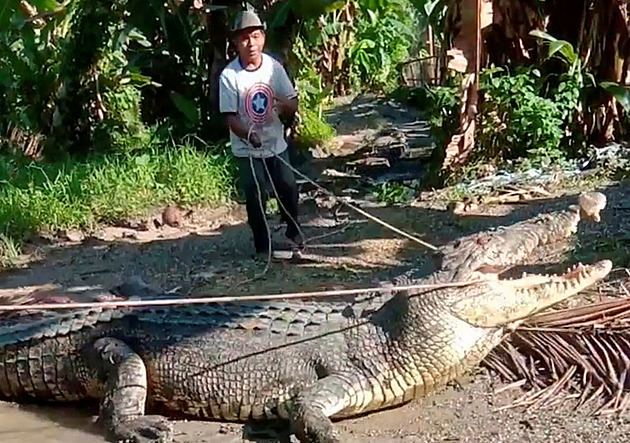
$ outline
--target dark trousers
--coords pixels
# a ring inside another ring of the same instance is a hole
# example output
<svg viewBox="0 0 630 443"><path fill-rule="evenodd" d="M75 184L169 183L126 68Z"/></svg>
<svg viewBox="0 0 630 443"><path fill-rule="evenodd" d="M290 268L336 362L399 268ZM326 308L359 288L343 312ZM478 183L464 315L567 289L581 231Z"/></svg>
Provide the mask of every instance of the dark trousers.
<svg viewBox="0 0 630 443"><path fill-rule="evenodd" d="M296 224L298 216L298 192L294 172L281 161L274 157L263 159L253 158L251 160L262 196L259 194L248 156L244 158L238 157L241 187L245 193L248 222L253 234L256 252L263 252L268 250L269 241L264 212L269 195L275 197L270 180L273 180L273 184L280 200L279 205L283 221L287 224L286 235L291 240L300 232ZM278 155L289 163L289 154L288 149ZM267 170L263 165L267 164Z"/></svg>

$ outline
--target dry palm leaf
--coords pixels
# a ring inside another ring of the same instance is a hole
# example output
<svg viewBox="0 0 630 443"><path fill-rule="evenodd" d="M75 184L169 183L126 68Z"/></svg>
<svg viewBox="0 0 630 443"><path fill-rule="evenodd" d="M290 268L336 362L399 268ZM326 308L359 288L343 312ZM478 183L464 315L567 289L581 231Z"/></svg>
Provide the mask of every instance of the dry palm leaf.
<svg viewBox="0 0 630 443"><path fill-rule="evenodd" d="M523 406L532 409L553 405L568 399L577 399L576 410L599 401L595 414L622 413L630 403L630 298L619 298L573 308L561 309L537 315L515 329L513 333L488 355L483 364L513 384L509 386L524 386L529 389L525 394L506 408Z"/></svg>

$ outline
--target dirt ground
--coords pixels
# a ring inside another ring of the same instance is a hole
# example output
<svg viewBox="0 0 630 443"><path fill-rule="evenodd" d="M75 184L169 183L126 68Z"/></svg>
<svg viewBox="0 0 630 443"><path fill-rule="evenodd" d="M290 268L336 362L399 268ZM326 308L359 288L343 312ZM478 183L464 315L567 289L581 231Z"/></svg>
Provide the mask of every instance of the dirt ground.
<svg viewBox="0 0 630 443"><path fill-rule="evenodd" d="M450 388L435 396L392 410L384 411L360 418L336 423L344 441L360 443L404 442L417 443L450 442L491 443L518 443L577 442L600 443L627 442L630 429L630 422L625 418L594 417L571 414L568 408L533 413L511 410L497 410L515 397L515 393L505 392L498 395L492 393L499 386L484 373L477 375L473 382L470 378L462 381L462 386ZM20 407L7 404L0 406L0 440L4 443L106 443L91 422L90 412L66 407ZM176 443L237 443L251 441L269 442L275 440L256 440L247 437L240 425L205 422L175 422Z"/></svg>
<svg viewBox="0 0 630 443"><path fill-rule="evenodd" d="M251 257L251 240L242 206L206 211L194 210L181 227L155 226L153 219L131 220L124 226L104 227L93 233L67 232L49 239L41 238L30 245L21 268L0 273L0 293L50 290L58 287L98 285L109 288L132 276L139 276L146 282L185 296L257 294L370 286L379 280L388 279L410 267L430 262L431 251L345 209L341 210L323 196L303 189L301 220L309 246L299 261L272 263L266 275L251 282L266 266ZM531 412L514 409L498 410L523 393L517 389L495 393L503 384L483 368L438 394L399 408L337 423L345 441L361 443L392 442L547 442L551 441L608 442L627 441L630 423L625 417L595 417L571 414L567 407ZM457 214L447 208L447 202L437 194L425 193L413 204L396 207L383 207L363 202L370 213L435 245L439 245L462 235L511 223L574 203L577 197L574 192L557 192L551 197L518 203L481 206L465 214ZM601 223L581 225L576 241L544 249L530 259L531 264L538 264L553 272L574 262L610 258L617 268L610 278L617 278L630 264L630 186L622 184L602 189L609 201ZM96 409L42 405L18 405L0 402L0 441L4 443L37 443L41 442L88 443L105 442L91 422ZM206 422L176 422L176 441L180 443L230 443L255 440L242 425ZM276 236L282 233L276 215L271 220Z"/></svg>

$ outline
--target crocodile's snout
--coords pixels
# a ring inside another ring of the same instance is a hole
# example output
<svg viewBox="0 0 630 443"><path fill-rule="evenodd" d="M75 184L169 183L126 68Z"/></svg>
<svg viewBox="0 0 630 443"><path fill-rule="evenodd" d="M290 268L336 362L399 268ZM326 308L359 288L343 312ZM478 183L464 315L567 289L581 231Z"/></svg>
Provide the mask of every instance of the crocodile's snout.
<svg viewBox="0 0 630 443"><path fill-rule="evenodd" d="M580 218L583 219L592 220L599 223L601 220L600 212L606 207L607 200L605 195L599 192L588 192L580 194L579 198L579 206Z"/></svg>
<svg viewBox="0 0 630 443"><path fill-rule="evenodd" d="M539 294L540 297L545 297L549 294L557 293L559 297L568 297L606 277L612 269L612 262L609 260L602 260L592 264L585 265L580 263L569 268L562 274L558 275L541 275L525 276L520 279L499 281L500 283L511 284L518 293L529 292L533 294Z"/></svg>
<svg viewBox="0 0 630 443"><path fill-rule="evenodd" d="M563 274L559 276L551 276L552 280L556 280L563 281L565 285L582 285L586 280L590 284L606 277L612 269L613 264L611 260L602 260L593 264L585 265L580 263L571 267Z"/></svg>

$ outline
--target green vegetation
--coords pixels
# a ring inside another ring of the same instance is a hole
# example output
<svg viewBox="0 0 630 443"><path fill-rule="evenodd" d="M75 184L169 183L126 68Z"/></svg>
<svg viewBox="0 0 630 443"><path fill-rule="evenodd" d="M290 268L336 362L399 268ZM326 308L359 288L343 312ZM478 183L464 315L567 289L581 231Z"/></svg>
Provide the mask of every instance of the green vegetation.
<svg viewBox="0 0 630 443"><path fill-rule="evenodd" d="M13 244L9 239L23 240L33 233L42 229L76 228L91 229L98 223L116 222L127 217L144 215L159 206L175 201L185 206L202 205L215 205L226 203L233 195L233 166L228 156L206 154L189 145L173 147L162 147L161 152L155 151L139 155L122 154L116 155L92 155L82 161L69 157L62 161L45 163L3 154L0 163L0 231L5 245Z"/></svg>
<svg viewBox="0 0 630 443"><path fill-rule="evenodd" d="M200 15L186 6L152 0L78 0L61 4L54 0L38 0L30 2L34 14L48 15L42 22L31 21L19 0L8 0L0 9L0 106L0 133L4 134L8 127L25 136L39 136L48 154L69 153L139 151L146 148L155 129L168 130L179 143L187 134L194 133L208 142L219 140L225 135L223 129L217 133L209 93L211 86L207 79L209 47Z"/></svg>
<svg viewBox="0 0 630 443"><path fill-rule="evenodd" d="M481 106L480 121L478 132L478 145L484 149L476 149L474 153L483 156L484 160L495 159L530 158L536 165L546 167L565 159L565 152L560 148L565 134L564 127L567 123L566 103L543 95L543 87L539 71L534 68L524 68L513 73L500 68L489 68L482 73L480 89L484 92L484 99Z"/></svg>
<svg viewBox="0 0 630 443"><path fill-rule="evenodd" d="M413 188L402 183L394 182L385 182L375 186L372 193L376 201L380 203L384 203L388 205L398 205L408 203L414 196L416 192Z"/></svg>
<svg viewBox="0 0 630 443"><path fill-rule="evenodd" d="M440 85L437 86L429 85L417 88L411 88L401 87L391 93L392 97L424 111L429 122L431 130L431 134L438 146L446 144L449 138L456 130L459 123L459 108L458 89L456 85L456 79L451 79L450 84Z"/></svg>
<svg viewBox="0 0 630 443"><path fill-rule="evenodd" d="M479 89L480 97L478 109L474 148L467 164L448 177L447 184L462 179L476 177L491 169L488 164L509 169L532 168L546 168L568 165L571 160L588 154L592 141L583 130L588 114L596 115L606 94L613 96L626 114L630 111L630 88L611 82L597 82L591 72L587 69L571 44L539 31L532 31L532 35L541 42L543 49L540 64L492 66L481 69ZM429 85L414 89L399 88L393 95L426 111L431 127L432 134L438 146L444 146L457 129L459 121L459 89L460 75L454 75L447 78L443 85ZM611 167L607 174L620 174L619 168Z"/></svg>
<svg viewBox="0 0 630 443"><path fill-rule="evenodd" d="M149 146L153 133L167 131L178 143L191 133L211 144L226 137L225 127L217 114L212 90L216 75L212 67L214 51L211 40L217 27L206 26L202 13L193 9L188 2L168 2L132 0L79 0L62 4L54 0L34 0L28 3L10 0L0 9L0 107L0 134L12 133L8 141L19 149L29 140L33 140L50 155L93 152L141 152ZM265 15L270 24L269 49L273 51L291 36L291 21L297 19L297 30L288 63L300 92L301 123L297 129L301 144L327 143L334 135L334 129L324 121L323 112L334 95L370 91L390 91L398 85L400 66L416 48L416 31L420 15L410 0L357 0L346 2L319 0L306 5L296 0L278 1ZM230 23L237 10L217 8L213 14L225 23ZM43 14L45 19L31 20L38 14Z"/></svg>
<svg viewBox="0 0 630 443"><path fill-rule="evenodd" d="M369 92L391 92L398 86L400 77L400 66L410 55L414 47L418 25L418 13L410 0L359 0L346 2L343 7L334 9L320 16L312 17L304 21L299 30L293 49L293 63L296 74L296 83L300 92L300 114L303 122L298 126L299 146L324 144L334 136L334 129L323 119L323 110L328 106L335 95Z"/></svg>
<svg viewBox="0 0 630 443"><path fill-rule="evenodd" d="M297 76L302 83L304 93L324 94L321 98L325 99L334 94L371 91L390 91L398 86L400 64L408 58L416 40L415 31L418 25L418 14L410 0L360 0L346 2L342 8L331 11L324 15L306 20L300 28L294 48L295 63L299 66Z"/></svg>
<svg viewBox="0 0 630 443"><path fill-rule="evenodd" d="M190 7L190 3L130 0L80 0L62 3L55 0L8 1L0 9L0 148L1 152L0 179L0 255L10 262L17 256L21 243L36 231L69 228L89 229L99 224L139 215L172 201L185 205L212 205L227 201L234 194L234 172L226 144L226 129L212 101L213 62L215 32L220 26L207 26L203 13ZM324 0L309 3L287 0L276 3L265 15L270 25L269 45L286 40L292 19L298 21L289 69L293 73L300 92L300 117L297 144L302 147L328 143L336 134L323 116L334 95L341 93L390 90L398 83L398 66L412 51L416 18L411 1L362 0L347 2ZM235 9L213 11L224 24L232 21Z"/></svg>
<svg viewBox="0 0 630 443"><path fill-rule="evenodd" d="M569 155L580 152L585 146L585 140L574 127L578 121L580 109L587 109L589 93L596 88L594 77L586 70L572 46L567 42L557 40L545 33L535 31L533 35L550 44L543 65L521 67L511 71L507 68L489 67L482 72L480 90L483 96L479 121L477 154L484 159L525 159L529 165L545 167L565 161Z"/></svg>
<svg viewBox="0 0 630 443"><path fill-rule="evenodd" d="M356 35L353 43L348 50L348 55L352 69L351 83L356 90L377 90L390 91L398 86L399 75L398 68L401 62L407 60L415 38L415 30L417 26L417 14L411 3L405 0L364 0L358 2L358 14L356 26Z"/></svg>
<svg viewBox="0 0 630 443"><path fill-rule="evenodd" d="M11 267L16 265L19 259L20 253L20 248L15 239L9 236L0 233L0 267Z"/></svg>
<svg viewBox="0 0 630 443"><path fill-rule="evenodd" d="M216 84L227 42L227 28L242 2L231 2L227 9L217 5L196 11L190 2L166 2L155 0L6 0L0 8L0 202L0 257L13 262L24 239L40 229L85 228L141 214L172 200L184 205L214 205L227 201L234 194L234 172L226 141L227 130L217 111ZM370 92L392 95L423 108L431 125L431 133L438 147L444 147L458 129L460 116L460 83L463 77L446 69L446 51L450 48L460 17L450 17L445 0L278 0L274 1L250 0L269 25L268 51L287 55L286 65L299 90L300 101L296 143L299 150L318 145L326 149L336 132L323 116L337 96ZM534 38L536 49L527 61L503 53L487 58L503 64L482 68L474 149L468 165L459 174L475 176L484 164L547 167L564 163L584 154L605 122L614 134L627 134L630 87L596 78L604 70L592 60L604 60L604 52L587 60L579 56L599 47L580 47L538 31L521 28L500 34ZM404 63L429 60L422 78L430 83L418 89L399 88ZM376 199L393 205L408 200L416 190L400 184L384 184L372 190ZM601 41L593 30L586 40ZM512 18L500 26L522 22Z"/></svg>

